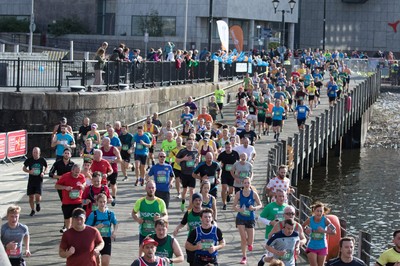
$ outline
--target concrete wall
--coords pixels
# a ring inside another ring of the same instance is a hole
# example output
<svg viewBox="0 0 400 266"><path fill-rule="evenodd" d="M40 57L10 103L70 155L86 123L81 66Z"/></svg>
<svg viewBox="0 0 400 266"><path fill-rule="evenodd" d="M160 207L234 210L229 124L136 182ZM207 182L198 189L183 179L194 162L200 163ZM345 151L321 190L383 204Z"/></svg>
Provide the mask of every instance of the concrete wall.
<svg viewBox="0 0 400 266"><path fill-rule="evenodd" d="M216 85L212 83L196 84L127 91L118 91L87 93L28 93L0 92L0 132L4 132L21 129L26 129L30 132L38 133L29 135L29 150L36 145L40 146L48 157L50 150L50 136L47 132L51 131L61 117L65 116L68 120L68 124L72 126L74 130L78 130L84 117L88 116L92 122L99 124L99 129L104 129L106 122L113 122L119 120L128 124L132 123L156 112L161 112L186 102L188 96L199 97L214 92ZM181 108L159 117L164 123L171 118L177 126L181 112ZM207 104L208 99L199 101L198 106ZM220 83L220 86L225 87L231 83ZM236 86L229 91L237 91ZM135 130L131 128L131 132Z"/></svg>

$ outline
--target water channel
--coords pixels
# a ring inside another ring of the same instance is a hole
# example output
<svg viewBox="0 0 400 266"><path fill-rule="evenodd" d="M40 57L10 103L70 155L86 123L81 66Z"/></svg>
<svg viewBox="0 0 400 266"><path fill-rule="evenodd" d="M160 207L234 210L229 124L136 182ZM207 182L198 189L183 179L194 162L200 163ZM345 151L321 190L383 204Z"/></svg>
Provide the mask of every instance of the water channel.
<svg viewBox="0 0 400 266"><path fill-rule="evenodd" d="M332 209L331 213L346 220L350 231L355 235L360 230L368 232L372 235L372 242L382 249L386 249L391 240L393 231L400 228L400 218L398 214L400 209L400 201L397 193L400 189L399 167L400 157L400 144L397 137L397 126L400 122L400 94L385 93L381 95L379 100L373 107L373 113L366 147L356 150L343 150L341 157L334 157L333 150L329 158L329 163L327 167L315 167L313 173L313 181L306 180L300 181L298 187L299 193L310 196L314 200L319 200L327 204ZM374 255L379 255L379 251L374 251Z"/></svg>

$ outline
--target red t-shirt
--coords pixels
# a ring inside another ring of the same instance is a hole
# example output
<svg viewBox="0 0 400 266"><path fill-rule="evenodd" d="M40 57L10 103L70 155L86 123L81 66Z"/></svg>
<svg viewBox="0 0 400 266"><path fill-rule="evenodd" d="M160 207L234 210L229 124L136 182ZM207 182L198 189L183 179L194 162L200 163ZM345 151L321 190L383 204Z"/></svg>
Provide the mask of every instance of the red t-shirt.
<svg viewBox="0 0 400 266"><path fill-rule="evenodd" d="M110 163L106 160L105 159L101 159L99 162L95 160L92 161L91 170L93 174L96 171L98 171L104 174L106 174L109 172L113 171L113 170ZM107 180L106 178L102 178L101 184L105 185L107 184Z"/></svg>
<svg viewBox="0 0 400 266"><path fill-rule="evenodd" d="M90 266L97 266L96 259L93 249L102 242L103 242L102 238L98 230L90 226L85 226L85 229L82 231L77 231L72 228L68 230L63 234L61 239L60 248L65 250L70 248L72 245L75 249L75 253L67 258L66 266L83 266L81 265Z"/></svg>
<svg viewBox="0 0 400 266"><path fill-rule="evenodd" d="M89 197L90 193L90 187L92 187L93 194L93 198L94 197L102 192L106 194L107 198L110 198L110 192L108 187L106 186L108 185L103 185L99 187L95 187L92 185L88 186L87 185L85 189L83 192L82 198L83 200L88 199L93 200ZM86 208L86 216L88 217L93 210L93 203L89 203ZM103 186L103 190L102 188Z"/></svg>
<svg viewBox="0 0 400 266"><path fill-rule="evenodd" d="M77 185L80 184L84 184L86 181L85 177L83 174L79 174L77 178L74 178L70 172L67 173L63 174L56 184L65 186L69 186L72 187L72 191L68 191L64 189L62 191L62 204L64 205L77 204L81 204L82 202L82 195L83 191L80 186Z"/></svg>

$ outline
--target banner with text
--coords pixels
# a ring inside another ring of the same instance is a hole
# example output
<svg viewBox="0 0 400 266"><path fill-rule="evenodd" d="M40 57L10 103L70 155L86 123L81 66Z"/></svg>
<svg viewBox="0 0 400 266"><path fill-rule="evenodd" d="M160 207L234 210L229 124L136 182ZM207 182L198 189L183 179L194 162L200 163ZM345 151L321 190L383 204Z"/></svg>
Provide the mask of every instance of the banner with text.
<svg viewBox="0 0 400 266"><path fill-rule="evenodd" d="M7 135L7 158L13 158L25 156L27 153L27 131L25 130L19 130L17 131L8 132Z"/></svg>
<svg viewBox="0 0 400 266"><path fill-rule="evenodd" d="M6 152L7 152L6 147L6 138L7 134L5 133L0 133L0 161L6 160L5 159L7 155Z"/></svg>

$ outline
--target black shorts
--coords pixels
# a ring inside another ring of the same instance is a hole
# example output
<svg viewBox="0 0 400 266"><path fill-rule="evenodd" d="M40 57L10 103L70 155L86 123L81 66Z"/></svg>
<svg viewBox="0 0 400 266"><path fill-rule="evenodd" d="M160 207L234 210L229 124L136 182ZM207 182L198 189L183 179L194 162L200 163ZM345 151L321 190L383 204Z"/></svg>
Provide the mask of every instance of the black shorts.
<svg viewBox="0 0 400 266"><path fill-rule="evenodd" d="M21 257L19 258L9 258L9 260L11 264L11 266L26 266L26 264L23 258Z"/></svg>
<svg viewBox="0 0 400 266"><path fill-rule="evenodd" d="M182 187L185 188L189 187L191 188L195 188L196 186L196 179L191 176L193 175L189 175L183 174L181 172L181 179Z"/></svg>
<svg viewBox="0 0 400 266"><path fill-rule="evenodd" d="M336 101L336 97L329 97L329 102L333 102Z"/></svg>
<svg viewBox="0 0 400 266"><path fill-rule="evenodd" d="M235 220L236 226L237 227L239 225L244 225L246 229L247 228L255 228L255 220L244 220L237 217L236 218L236 222Z"/></svg>
<svg viewBox="0 0 400 266"><path fill-rule="evenodd" d="M28 197L30 195L38 194L41 195L42 193L42 182L38 183L28 182L27 189L27 193Z"/></svg>
<svg viewBox="0 0 400 266"><path fill-rule="evenodd" d="M131 158L131 154L130 154L126 151L125 150L121 150L120 153L122 160L129 163Z"/></svg>
<svg viewBox="0 0 400 266"><path fill-rule="evenodd" d="M175 178L180 178L181 174L181 170L176 170L178 169L173 168L173 173L174 171Z"/></svg>
<svg viewBox="0 0 400 266"><path fill-rule="evenodd" d="M144 165L146 164L147 156L148 155L141 155L135 154L134 157L135 161L140 161L141 164Z"/></svg>
<svg viewBox="0 0 400 266"><path fill-rule="evenodd" d="M217 104L219 108L219 110L222 110L223 108L223 103L217 103Z"/></svg>
<svg viewBox="0 0 400 266"><path fill-rule="evenodd" d="M149 147L149 153L154 153L155 147L154 145L151 145L151 147Z"/></svg>
<svg viewBox="0 0 400 266"><path fill-rule="evenodd" d="M257 122L259 122L264 123L266 118L265 115L257 115Z"/></svg>
<svg viewBox="0 0 400 266"><path fill-rule="evenodd" d="M306 119L304 118L302 119L297 119L297 124L300 128L300 126L305 124Z"/></svg>
<svg viewBox="0 0 400 266"><path fill-rule="evenodd" d="M65 204L67 205L62 205L62 209L64 217L64 219L68 219L72 217L72 213L75 208L82 208L82 204Z"/></svg>
<svg viewBox="0 0 400 266"><path fill-rule="evenodd" d="M229 185L227 186L233 187L234 181L234 179L230 173L228 172L223 171L221 175L221 183L224 184Z"/></svg>
<svg viewBox="0 0 400 266"><path fill-rule="evenodd" d="M308 97L309 101L311 101L315 99L315 95L309 95Z"/></svg>
<svg viewBox="0 0 400 266"><path fill-rule="evenodd" d="M112 174L107 176L107 181L111 182L110 183L110 184L115 185L117 182L118 172L113 172Z"/></svg>
<svg viewBox="0 0 400 266"><path fill-rule="evenodd" d="M272 123L273 127L282 126L282 120L273 120Z"/></svg>
<svg viewBox="0 0 400 266"><path fill-rule="evenodd" d="M169 208L170 196L170 192L168 191L162 191L156 190L155 195L155 196L160 198L164 200L167 210Z"/></svg>
<svg viewBox="0 0 400 266"><path fill-rule="evenodd" d="M192 265L195 266L210 266L208 265L218 266L217 257L218 256L204 256L197 254L195 254L195 256L194 261Z"/></svg>
<svg viewBox="0 0 400 266"><path fill-rule="evenodd" d="M269 125L270 127L272 124L272 117L266 117L265 119L265 123Z"/></svg>
<svg viewBox="0 0 400 266"><path fill-rule="evenodd" d="M111 237L102 237L104 242L104 246L103 248L100 252L101 255L110 255L111 257L111 252L112 244Z"/></svg>

